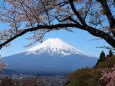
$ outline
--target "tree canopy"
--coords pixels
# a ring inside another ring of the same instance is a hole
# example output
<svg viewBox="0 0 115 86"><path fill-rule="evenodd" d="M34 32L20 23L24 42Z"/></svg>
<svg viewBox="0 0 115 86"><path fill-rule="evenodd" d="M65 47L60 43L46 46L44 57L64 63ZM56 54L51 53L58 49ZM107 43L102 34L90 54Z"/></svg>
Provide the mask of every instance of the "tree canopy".
<svg viewBox="0 0 115 86"><path fill-rule="evenodd" d="M79 29L84 30L90 33L91 35L102 38L103 39L114 48L115 48L115 0L3 0L1 4L0 5L0 20L3 24L8 25L9 28L5 29L4 30L2 26L0 30L0 48L8 44L15 39L29 32L31 33L29 37L26 39L32 40L32 43L28 44L30 45L38 41L42 40L45 34L51 31L56 30L64 29L68 31L72 31L74 29Z"/></svg>
<svg viewBox="0 0 115 86"><path fill-rule="evenodd" d="M110 57L114 55L113 51L111 50L109 50L109 55L108 56Z"/></svg>

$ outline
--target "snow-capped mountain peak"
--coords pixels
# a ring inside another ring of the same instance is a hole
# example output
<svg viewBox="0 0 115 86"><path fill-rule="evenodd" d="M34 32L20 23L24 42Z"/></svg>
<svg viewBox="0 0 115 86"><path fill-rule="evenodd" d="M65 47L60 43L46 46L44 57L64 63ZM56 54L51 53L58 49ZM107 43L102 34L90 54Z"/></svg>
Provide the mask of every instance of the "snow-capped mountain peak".
<svg viewBox="0 0 115 86"><path fill-rule="evenodd" d="M66 43L60 39L58 38L52 38L50 39L49 39L38 45L28 50L27 49L28 54L35 53L33 54L38 54L46 52L50 54L51 55L55 55L56 54L65 56L66 55L75 54L86 55L88 55L75 48Z"/></svg>
<svg viewBox="0 0 115 86"><path fill-rule="evenodd" d="M13 70L23 74L24 73L33 73L37 74L41 73L45 74L49 73L51 74L58 73L56 74L65 73L70 73L75 71L76 69L86 67L91 67L95 65L97 61L97 58L93 57L91 57L88 55L73 47L61 40L57 38L51 38L53 39L49 39L38 45L24 52L17 54L13 55L3 58L3 61L8 65L7 69Z"/></svg>

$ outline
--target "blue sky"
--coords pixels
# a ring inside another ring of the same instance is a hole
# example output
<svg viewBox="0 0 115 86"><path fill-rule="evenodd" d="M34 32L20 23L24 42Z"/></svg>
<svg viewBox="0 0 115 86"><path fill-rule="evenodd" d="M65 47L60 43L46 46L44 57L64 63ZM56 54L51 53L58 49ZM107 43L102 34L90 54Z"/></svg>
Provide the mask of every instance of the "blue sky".
<svg viewBox="0 0 115 86"><path fill-rule="evenodd" d="M97 38L91 35L87 32L82 30L73 29L73 32L69 32L64 30L54 31L47 33L44 38L44 41L50 38L59 38L72 46L92 56L94 56L98 57L101 51L104 50L107 54L107 50L99 48L95 48L101 46L108 46L108 44L103 40L95 40L97 39ZM25 35L18 38L11 42L11 46L2 48L0 51L0 53L2 56L3 57L11 55L22 52L34 46L39 44L39 42L27 48L22 47L27 44L28 43L29 43L27 39L26 41L25 37L28 35L26 33ZM92 39L96 39L94 40Z"/></svg>
<svg viewBox="0 0 115 86"><path fill-rule="evenodd" d="M95 40L97 39L97 38L91 35L87 32L82 30L77 29L73 29L73 32L69 32L64 30L54 31L50 32L45 35L44 40L46 40L50 38L59 38L72 46L92 56L94 56L98 57L101 51L103 50L107 53L108 50L103 49L99 48L95 48L97 47L104 46L108 46L108 44L103 40ZM28 35L26 34L18 38L11 42L11 46L2 48L0 51L0 55L3 57L11 55L22 52L34 46L39 44L39 42L35 44L34 45L27 48L22 47L27 44L28 44L28 40L27 40L24 38ZM5 26L7 29L7 25L6 23L3 27L3 24L0 23L0 27L1 25L0 29L4 28ZM106 22L105 26L107 24ZM94 40L92 39L96 39Z"/></svg>

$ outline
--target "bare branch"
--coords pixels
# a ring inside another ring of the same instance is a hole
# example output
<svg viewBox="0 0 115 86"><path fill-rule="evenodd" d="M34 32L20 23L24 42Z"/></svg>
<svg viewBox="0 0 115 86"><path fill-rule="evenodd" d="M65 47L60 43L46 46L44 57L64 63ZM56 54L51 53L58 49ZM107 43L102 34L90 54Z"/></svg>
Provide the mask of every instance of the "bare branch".
<svg viewBox="0 0 115 86"><path fill-rule="evenodd" d="M107 0L96 0L101 3L104 11L108 19L110 24L111 30L113 30L113 33L112 31L114 38L115 36L115 29L114 31L115 27L115 20L113 16L107 3Z"/></svg>
<svg viewBox="0 0 115 86"><path fill-rule="evenodd" d="M83 19L80 15L78 11L76 9L73 2L75 0L69 0L69 2L73 11L78 18L80 20L81 24L86 25L85 21Z"/></svg>
<svg viewBox="0 0 115 86"><path fill-rule="evenodd" d="M109 35L102 31L89 26L85 27L86 26L82 26L78 24L58 24L54 25L45 25L47 26L43 25L39 25L38 27L30 28L26 29L20 33L16 35L4 42L5 43L0 44L0 49L5 45L7 44L18 37L19 37L28 32L29 32L42 29L58 30L59 30L65 27L72 27L77 28L88 31L88 32L94 36L101 37L104 39L110 44L114 47L115 47L115 40Z"/></svg>

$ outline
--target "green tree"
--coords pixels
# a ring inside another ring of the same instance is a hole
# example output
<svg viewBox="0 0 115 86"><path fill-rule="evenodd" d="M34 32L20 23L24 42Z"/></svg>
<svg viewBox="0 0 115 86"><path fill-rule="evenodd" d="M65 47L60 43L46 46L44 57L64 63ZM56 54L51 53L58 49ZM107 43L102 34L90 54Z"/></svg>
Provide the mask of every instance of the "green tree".
<svg viewBox="0 0 115 86"><path fill-rule="evenodd" d="M114 56L110 57L107 58L103 61L98 64L96 68L98 69L105 68L110 68L111 69L115 64L115 56L113 55Z"/></svg>
<svg viewBox="0 0 115 86"><path fill-rule="evenodd" d="M103 61L98 64L97 66L90 69L88 68L84 68L76 70L75 72L69 75L69 79L67 80L69 80L66 84L65 86L105 86L105 83L106 85L109 81L110 85L110 86L114 86L110 84L112 84L113 84L114 80L114 79L111 74L110 76L110 73L114 72L115 62L115 56L114 55L111 57L107 58ZM112 77L113 79L112 83L107 78L106 81L107 82L103 82L101 79L103 75L102 76L102 71L103 73L105 76L104 78L103 76L103 80L105 77L107 77L105 78ZM105 72L105 71L102 70L108 70L108 77ZM113 75L114 77L114 74Z"/></svg>
<svg viewBox="0 0 115 86"><path fill-rule="evenodd" d="M96 64L96 66L101 62L105 60L106 58L106 56L103 50L100 54L99 58Z"/></svg>
<svg viewBox="0 0 115 86"><path fill-rule="evenodd" d="M104 51L103 50L100 54L99 61L101 62L105 60L106 59Z"/></svg>
<svg viewBox="0 0 115 86"><path fill-rule="evenodd" d="M113 55L113 54L112 50L109 50L109 54L108 57L114 56Z"/></svg>
<svg viewBox="0 0 115 86"><path fill-rule="evenodd" d="M85 68L81 68L83 69L79 69L75 72L71 74L70 73L69 79L69 83L68 81L67 86L99 86L99 74L97 70L93 69Z"/></svg>

